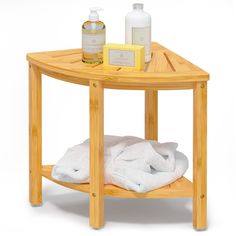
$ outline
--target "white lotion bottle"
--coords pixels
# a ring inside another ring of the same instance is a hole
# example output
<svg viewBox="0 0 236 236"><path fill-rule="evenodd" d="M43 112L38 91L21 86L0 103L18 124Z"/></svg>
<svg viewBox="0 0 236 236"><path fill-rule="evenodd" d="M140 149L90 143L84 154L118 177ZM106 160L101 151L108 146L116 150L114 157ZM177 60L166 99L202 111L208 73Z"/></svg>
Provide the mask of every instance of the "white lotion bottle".
<svg viewBox="0 0 236 236"><path fill-rule="evenodd" d="M125 40L126 44L135 44L144 46L145 50L145 62L149 62L151 59L151 16L147 13L143 11L143 4L141 3L134 3L133 6L133 11L127 14L125 20Z"/></svg>

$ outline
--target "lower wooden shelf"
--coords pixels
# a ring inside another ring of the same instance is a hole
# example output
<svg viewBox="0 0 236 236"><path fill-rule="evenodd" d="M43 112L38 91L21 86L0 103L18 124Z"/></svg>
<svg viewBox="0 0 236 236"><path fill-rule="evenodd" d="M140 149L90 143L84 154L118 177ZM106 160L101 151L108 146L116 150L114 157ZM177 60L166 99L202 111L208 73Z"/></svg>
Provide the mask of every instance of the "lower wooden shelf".
<svg viewBox="0 0 236 236"><path fill-rule="evenodd" d="M192 182L185 178L186 177L181 177L173 183L158 189L144 193L139 193L121 188L117 186L111 184L105 185L104 190L104 195L109 196L115 197L132 198L171 198L192 197L193 195L193 187ZM44 165L46 166L42 166L41 174L46 178L56 183L65 187L80 191L89 193L90 192L90 188L89 184L76 184L59 181L53 178L52 179L51 173L53 166L54 165Z"/></svg>

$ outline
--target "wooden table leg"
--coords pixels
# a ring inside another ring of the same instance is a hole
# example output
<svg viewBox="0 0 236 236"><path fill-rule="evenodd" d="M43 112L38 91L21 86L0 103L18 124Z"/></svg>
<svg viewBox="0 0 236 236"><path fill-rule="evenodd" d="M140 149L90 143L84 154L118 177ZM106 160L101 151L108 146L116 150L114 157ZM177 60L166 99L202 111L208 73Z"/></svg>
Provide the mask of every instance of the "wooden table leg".
<svg viewBox="0 0 236 236"><path fill-rule="evenodd" d="M158 140L158 91L152 90L145 90L145 139L154 140Z"/></svg>
<svg viewBox="0 0 236 236"><path fill-rule="evenodd" d="M104 100L103 102L104 96L104 90L100 81L90 81L90 226L94 228L101 228L104 224Z"/></svg>
<svg viewBox="0 0 236 236"><path fill-rule="evenodd" d="M29 65L29 199L31 204L36 206L42 204L42 178L41 174L42 158L42 117L41 119L42 113L41 111L42 107L42 101L41 103L42 98L41 73L37 67L33 65Z"/></svg>
<svg viewBox="0 0 236 236"><path fill-rule="evenodd" d="M194 141L193 148L193 225L195 229L199 230L206 229L207 225L207 164L207 82L200 82L195 84L194 89L194 118L193 141Z"/></svg>

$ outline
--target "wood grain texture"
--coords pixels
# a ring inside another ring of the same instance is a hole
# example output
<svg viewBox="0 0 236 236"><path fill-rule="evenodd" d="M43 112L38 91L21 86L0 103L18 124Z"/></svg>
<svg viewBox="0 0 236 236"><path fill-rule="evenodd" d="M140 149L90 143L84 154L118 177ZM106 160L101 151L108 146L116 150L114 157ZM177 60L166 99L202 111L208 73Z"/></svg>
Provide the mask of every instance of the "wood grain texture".
<svg viewBox="0 0 236 236"><path fill-rule="evenodd" d="M32 63L41 68L43 72L54 73L63 75L56 78L64 80L69 82L87 85L89 84L89 80L96 78L97 81L102 81L104 87L112 87L114 88L120 84L125 84L127 88L131 89L138 84L142 85L143 88L153 86L160 86L160 83L171 84L171 83L178 84L205 81L209 80L208 73L199 68L183 58L172 52L168 49L157 43L153 43L152 46L153 54L151 62L147 64L144 71L138 72L116 68L107 69L102 65L86 64L81 61L81 49L62 50L58 51L48 52L31 53L27 54L27 59ZM87 83L83 82L87 79ZM168 89L167 85L164 89Z"/></svg>
<svg viewBox="0 0 236 236"><path fill-rule="evenodd" d="M193 226L197 229L205 229L207 226L207 84L206 82L196 83L194 90L194 118L193 141L193 189L194 193L193 200Z"/></svg>
<svg viewBox="0 0 236 236"><path fill-rule="evenodd" d="M146 90L145 93L145 139L152 140L157 140L158 138L158 92L156 91L150 90Z"/></svg>
<svg viewBox="0 0 236 236"><path fill-rule="evenodd" d="M171 84L168 88L167 84L161 83L160 84L159 89L157 86L155 90L155 85L152 86L152 89L149 89L145 90L145 139L154 140L158 140L158 90L163 89L167 86L166 88L171 89L172 85L174 89L177 89L179 85L181 85L183 89L183 83L175 83L171 83ZM172 64L170 62L168 58L165 54L165 51L168 49L163 48L158 45L155 45L160 49L154 50L153 51L152 56L152 60L148 63L145 69L146 72L150 72L171 73L175 71L176 71ZM187 88L192 87L192 85L188 83Z"/></svg>
<svg viewBox="0 0 236 236"><path fill-rule="evenodd" d="M137 84L130 83L126 83L115 81L111 81L107 80L103 82L103 86L104 88L113 89L117 89L138 90L178 90L189 89L193 89L193 82L173 82L171 83L163 80L161 83L149 84L151 83L135 83ZM47 70L41 69L42 73L55 79L62 80L66 82L88 86L89 84L89 80L84 78L79 78L75 76L71 76L62 74L60 73L54 72Z"/></svg>
<svg viewBox="0 0 236 236"><path fill-rule="evenodd" d="M42 202L42 178L41 174L42 152L42 114L41 110L42 102L41 103L42 97L42 93L41 74L38 68L33 65L29 65L29 199L32 205L40 205Z"/></svg>
<svg viewBox="0 0 236 236"><path fill-rule="evenodd" d="M151 61L147 64L145 72L171 72L175 71L171 66L166 57L163 51L153 51L152 56L152 57Z"/></svg>
<svg viewBox="0 0 236 236"><path fill-rule="evenodd" d="M195 71L202 71L202 69L201 69L187 60L183 58L175 53L169 50L167 50L163 52L164 55L168 61L169 65L171 66L174 71L178 72Z"/></svg>
<svg viewBox="0 0 236 236"><path fill-rule="evenodd" d="M104 100L103 102L104 96L104 90L102 86L101 82L92 80L90 82L90 226L94 228L101 228L104 224Z"/></svg>
<svg viewBox="0 0 236 236"><path fill-rule="evenodd" d="M124 198L171 198L188 197L192 197L193 195L193 188L192 184L189 180L184 177L181 177L181 178L171 184L155 190L144 193L139 193L132 191L126 190L117 186L110 184L105 185L104 188L104 195L113 197ZM53 165L42 166L42 176L58 184L71 189L84 192L90 193L90 184L76 184L59 181L52 178L51 173Z"/></svg>

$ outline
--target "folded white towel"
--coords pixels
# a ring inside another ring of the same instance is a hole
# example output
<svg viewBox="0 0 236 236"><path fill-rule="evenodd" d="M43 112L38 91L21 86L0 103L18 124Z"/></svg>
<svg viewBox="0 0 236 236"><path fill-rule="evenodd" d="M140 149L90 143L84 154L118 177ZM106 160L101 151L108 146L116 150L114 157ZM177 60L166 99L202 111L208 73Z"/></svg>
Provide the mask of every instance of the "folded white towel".
<svg viewBox="0 0 236 236"><path fill-rule="evenodd" d="M177 145L176 143L163 143L163 144L153 141L144 140L140 138L131 136L126 136L125 137L104 135L104 163L105 183L111 183L127 189L139 192L146 192L173 182L184 174L188 167L188 159L181 153L176 151ZM68 149L67 151L54 167L52 173L52 177L61 181L77 183L85 183L89 182L89 139L86 139L83 143Z"/></svg>

